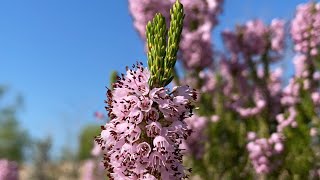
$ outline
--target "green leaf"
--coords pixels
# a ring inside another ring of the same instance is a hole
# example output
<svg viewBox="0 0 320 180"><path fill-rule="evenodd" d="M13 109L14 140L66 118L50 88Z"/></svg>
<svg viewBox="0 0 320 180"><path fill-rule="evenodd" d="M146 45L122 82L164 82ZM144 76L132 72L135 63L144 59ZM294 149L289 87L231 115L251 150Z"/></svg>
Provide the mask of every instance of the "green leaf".
<svg viewBox="0 0 320 180"><path fill-rule="evenodd" d="M148 52L148 66L151 73L149 84L152 87L162 87L167 85L171 82L174 77L173 72L177 57L177 52L178 52L181 33L182 31L184 15L183 12L183 5L177 0L170 11L171 18L170 27L169 31L167 31L165 18L159 13L156 14L152 21L148 22L146 29L146 33Z"/></svg>

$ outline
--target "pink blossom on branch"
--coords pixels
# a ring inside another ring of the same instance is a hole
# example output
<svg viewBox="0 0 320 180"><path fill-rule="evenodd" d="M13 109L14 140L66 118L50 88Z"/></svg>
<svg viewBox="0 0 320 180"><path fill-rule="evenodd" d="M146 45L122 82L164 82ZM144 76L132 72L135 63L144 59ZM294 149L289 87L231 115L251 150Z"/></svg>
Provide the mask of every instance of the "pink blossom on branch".
<svg viewBox="0 0 320 180"><path fill-rule="evenodd" d="M182 164L182 155L179 147L183 140L190 136L191 131L187 126L184 119L191 116L192 108L191 102L195 100L197 95L194 91L187 86L179 86L174 88L172 92L163 87L154 88L150 88L148 82L150 75L149 70L137 63L134 70L128 69L126 73L114 84L114 90L108 90L107 108L110 120L104 127L100 135L96 140L105 152L104 163L111 179L141 179L145 178L180 179L187 176L186 170Z"/></svg>
<svg viewBox="0 0 320 180"><path fill-rule="evenodd" d="M294 41L294 49L298 52L307 53L305 54L310 53L311 55L315 55L319 54L320 40L320 3L309 2L309 3L298 5L295 17L292 21L291 30L291 34Z"/></svg>
<svg viewBox="0 0 320 180"><path fill-rule="evenodd" d="M186 122L188 126L192 131L192 133L190 137L185 141L184 140L183 146L189 154L191 154L196 157L195 158L199 159L203 157L204 153L204 145L207 138L204 132L203 132L205 128L208 124L208 119L205 117L199 117L198 115L194 115L191 117L186 119Z"/></svg>
<svg viewBox="0 0 320 180"><path fill-rule="evenodd" d="M267 174L273 171L282 162L276 157L279 156L284 150L284 145L283 143L284 139L282 134L278 133L274 133L268 138L257 138L257 135L253 132L249 132L248 134L248 138L249 142L247 145L247 149L249 152L249 157L254 168L257 174Z"/></svg>
<svg viewBox="0 0 320 180"><path fill-rule="evenodd" d="M265 25L261 20L255 20L249 21L243 25L237 26L235 31L226 30L222 32L222 37L224 41L226 48L233 54L237 54L242 53L246 56L258 55L262 55L268 48L275 54L279 54L283 51L284 47L285 29L284 30L285 24L284 20L274 19L269 26ZM274 55L273 59L278 59L278 57Z"/></svg>

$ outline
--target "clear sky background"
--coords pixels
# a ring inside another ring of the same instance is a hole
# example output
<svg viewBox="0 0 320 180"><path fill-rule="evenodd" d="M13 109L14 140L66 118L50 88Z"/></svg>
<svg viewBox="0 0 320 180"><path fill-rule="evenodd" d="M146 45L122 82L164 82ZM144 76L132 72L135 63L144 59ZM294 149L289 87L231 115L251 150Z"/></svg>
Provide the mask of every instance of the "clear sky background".
<svg viewBox="0 0 320 180"><path fill-rule="evenodd" d="M77 134L84 125L92 123L97 123L93 116L94 111L104 111L105 87L109 85L109 76L112 70L124 72L126 66L139 61L146 62L143 45L132 25L132 20L128 11L127 0L0 0L0 84L10 86L10 95L21 94L24 98L24 108L19 114L19 119L23 128L27 129L34 138L44 138L49 135L53 136L54 144L54 152L59 152L60 148L66 144L72 147L76 147L77 141ZM293 17L296 5L307 1L299 0L225 0L224 11L219 18L220 23L214 30L213 40L216 47L221 48L220 31L226 28L233 28L235 24L244 22L254 18L260 18L268 24L275 17L289 20ZM290 57L285 62L292 73L292 67Z"/></svg>

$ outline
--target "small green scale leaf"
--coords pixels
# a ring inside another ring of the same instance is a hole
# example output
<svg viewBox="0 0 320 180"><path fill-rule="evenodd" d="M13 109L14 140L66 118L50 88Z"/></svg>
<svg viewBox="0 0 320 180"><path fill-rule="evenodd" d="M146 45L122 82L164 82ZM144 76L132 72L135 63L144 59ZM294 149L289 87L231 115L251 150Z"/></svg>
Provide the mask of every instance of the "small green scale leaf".
<svg viewBox="0 0 320 180"><path fill-rule="evenodd" d="M174 77L173 73L175 64L177 59L177 52L178 52L183 23L184 16L183 5L177 0L170 11L171 19L169 31L167 31L165 18L159 13L156 14L152 21L148 22L146 29L147 44L148 50L148 66L151 73L149 84L152 87L162 87L167 85L171 82Z"/></svg>

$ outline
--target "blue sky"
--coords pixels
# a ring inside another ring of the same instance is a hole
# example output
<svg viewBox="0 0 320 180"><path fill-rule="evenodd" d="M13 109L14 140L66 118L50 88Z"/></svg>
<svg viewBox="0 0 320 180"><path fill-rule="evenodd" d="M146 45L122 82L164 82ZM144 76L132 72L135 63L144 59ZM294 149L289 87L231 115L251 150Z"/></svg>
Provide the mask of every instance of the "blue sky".
<svg viewBox="0 0 320 180"><path fill-rule="evenodd" d="M132 25L132 20L129 14L127 0L110 1L100 0L0 0L0 83L9 86L11 94L20 94L24 97L25 105L19 116L21 126L27 129L34 138L43 138L49 135L53 136L54 142L54 152L58 152L61 147L66 144L75 147L79 130L86 124L95 123L93 116L94 111L104 111L105 88L109 83L109 75L112 70L124 71L126 65L130 65L139 60L146 63L143 45ZM260 18L267 22L276 17L288 20L294 15L295 6L306 1L298 0L283 1L275 0L226 0L223 13L220 17L220 23L214 31L214 42L219 49L221 46L220 31L226 28L231 28L237 23L242 23L253 18Z"/></svg>

